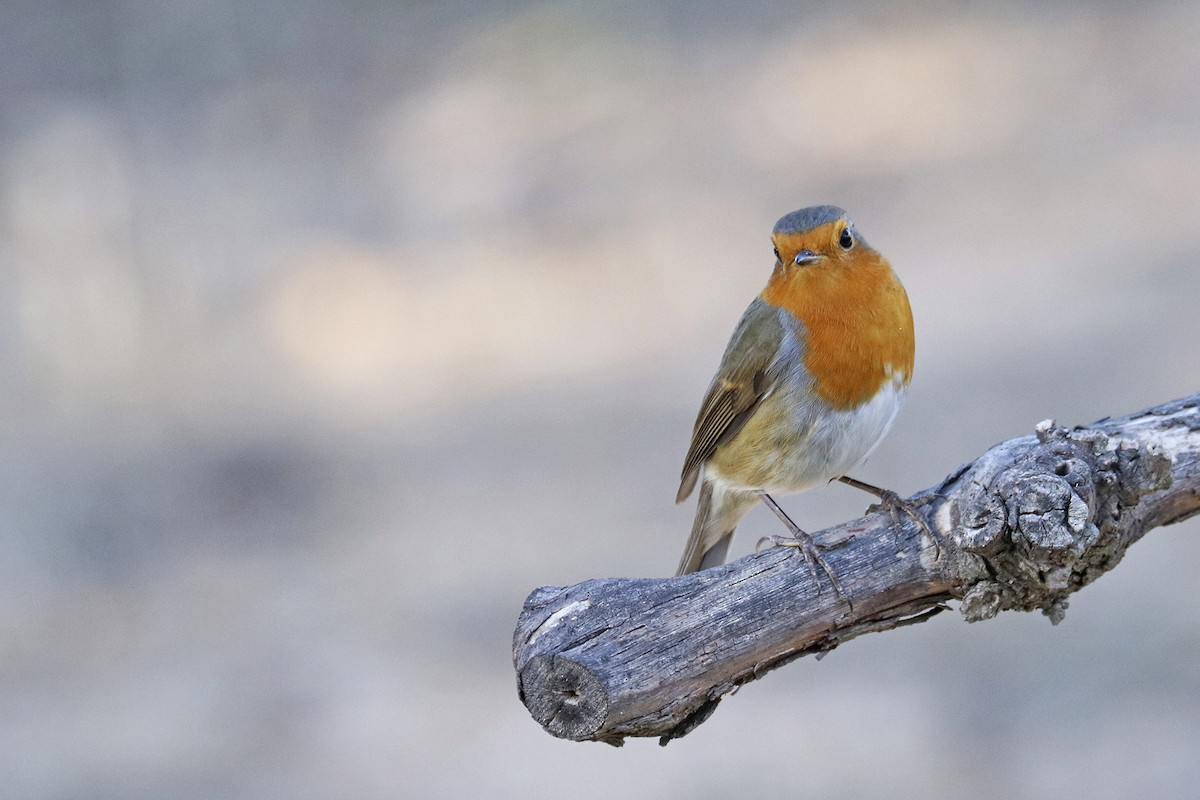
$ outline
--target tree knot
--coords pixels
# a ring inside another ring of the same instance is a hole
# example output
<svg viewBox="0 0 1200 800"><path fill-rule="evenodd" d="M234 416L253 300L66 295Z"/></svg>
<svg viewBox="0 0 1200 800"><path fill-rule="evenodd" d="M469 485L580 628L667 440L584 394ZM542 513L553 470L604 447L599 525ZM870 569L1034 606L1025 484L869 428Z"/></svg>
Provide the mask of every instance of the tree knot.
<svg viewBox="0 0 1200 800"><path fill-rule="evenodd" d="M952 512L958 546L977 557L978 579L967 583L960 610L969 621L986 619L1005 609L1042 610L1054 623L1064 618L1067 596L1117 564L1127 547L1118 524L1122 514L1149 492L1170 485L1170 459L1135 440L1116 439L1096 429L1067 429L1047 419L1036 427L1037 445L1015 459L983 456L964 477L969 488Z"/></svg>

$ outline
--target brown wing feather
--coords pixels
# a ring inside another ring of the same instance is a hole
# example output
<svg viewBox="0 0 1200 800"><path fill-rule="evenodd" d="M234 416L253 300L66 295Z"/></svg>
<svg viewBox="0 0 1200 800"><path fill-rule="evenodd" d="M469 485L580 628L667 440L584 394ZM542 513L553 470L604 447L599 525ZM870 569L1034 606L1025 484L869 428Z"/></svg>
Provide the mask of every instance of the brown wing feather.
<svg viewBox="0 0 1200 800"><path fill-rule="evenodd" d="M681 475L681 483L676 502L684 500L693 491L701 467L713 454L719 446L737 434L749 419L765 395L765 372L760 372L745 380L733 382L718 378L710 389L696 423L690 447L686 456Z"/></svg>
<svg viewBox="0 0 1200 800"><path fill-rule="evenodd" d="M702 404L681 474L681 484L675 501L680 502L688 497L695 487L701 467L723 443L735 436L744 426L772 387L771 366L779 350L782 332L776 309L756 299L746 311L732 336L716 375Z"/></svg>

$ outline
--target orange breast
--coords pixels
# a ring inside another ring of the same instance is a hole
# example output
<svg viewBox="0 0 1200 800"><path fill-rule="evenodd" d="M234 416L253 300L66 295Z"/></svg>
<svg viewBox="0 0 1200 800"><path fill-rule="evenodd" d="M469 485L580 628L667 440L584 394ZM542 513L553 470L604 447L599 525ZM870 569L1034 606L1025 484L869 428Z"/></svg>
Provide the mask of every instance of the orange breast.
<svg viewBox="0 0 1200 800"><path fill-rule="evenodd" d="M911 311L906 292L885 259L875 251L864 248L850 258L828 259L811 266L776 270L761 297L767 303L788 310L802 322L806 331L805 365L814 379L816 395L837 410L850 410L870 400L889 379L907 384L911 378L914 359L914 333Z"/></svg>

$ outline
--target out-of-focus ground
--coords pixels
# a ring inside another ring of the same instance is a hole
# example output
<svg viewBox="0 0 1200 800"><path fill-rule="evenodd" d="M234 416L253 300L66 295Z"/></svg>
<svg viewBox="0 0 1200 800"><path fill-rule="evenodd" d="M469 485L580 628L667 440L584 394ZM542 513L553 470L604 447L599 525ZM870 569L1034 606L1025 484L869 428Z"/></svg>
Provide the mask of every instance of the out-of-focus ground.
<svg viewBox="0 0 1200 800"><path fill-rule="evenodd" d="M0 6L0 791L6 798L787 797L1193 797L1200 782L1200 521L1152 532L1114 572L1074 597L1064 625L1021 614L970 627L954 614L787 666L729 698L705 726L667 748L636 740L619 750L551 739L517 702L510 636L524 596L534 587L604 576L669 575L685 540L693 508L671 503L695 411L732 326L770 271L769 227L787 210L823 201L843 205L907 283L918 325L918 366L906 410L860 477L909 493L1046 417L1077 424L1189 394L1200 386L1200 4L921 4L823 3L451 3L6 3ZM869 499L837 485L789 501L810 530L858 514ZM756 511L734 544L739 555L775 524Z"/></svg>

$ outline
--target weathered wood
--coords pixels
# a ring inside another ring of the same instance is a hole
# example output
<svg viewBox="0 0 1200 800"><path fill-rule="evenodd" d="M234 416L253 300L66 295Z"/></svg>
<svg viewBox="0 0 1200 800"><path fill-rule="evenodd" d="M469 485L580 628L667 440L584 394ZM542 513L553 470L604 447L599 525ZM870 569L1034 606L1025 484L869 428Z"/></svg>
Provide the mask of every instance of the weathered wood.
<svg viewBox="0 0 1200 800"><path fill-rule="evenodd" d="M659 736L662 743L685 734L708 718L724 694L799 656L823 653L854 637L929 619L954 598L967 621L985 620L1004 610L1042 610L1054 623L1062 619L1069 595L1117 564L1128 546L1153 527L1170 524L1200 512L1200 398L1199 394L1128 416L1070 430L1044 421L1034 434L1000 443L932 488L914 496L939 544L908 515L882 510L814 535L852 606L837 597L823 574L810 568L797 548L772 548L705 572L670 578L590 580L567 588L543 587L527 597L513 640L520 696L536 720L557 737L621 744L626 736Z"/></svg>

